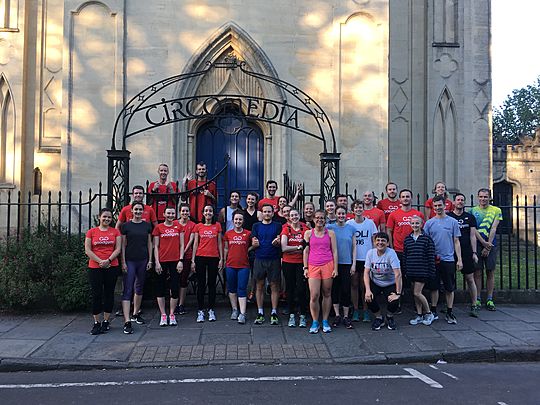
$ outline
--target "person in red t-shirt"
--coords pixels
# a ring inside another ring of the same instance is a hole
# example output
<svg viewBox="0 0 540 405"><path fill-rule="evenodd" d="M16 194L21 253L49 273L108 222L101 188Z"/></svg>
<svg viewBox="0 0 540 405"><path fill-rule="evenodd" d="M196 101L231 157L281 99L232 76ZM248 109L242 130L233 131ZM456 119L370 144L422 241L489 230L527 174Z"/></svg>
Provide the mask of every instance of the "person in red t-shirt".
<svg viewBox="0 0 540 405"><path fill-rule="evenodd" d="M364 210L362 216L365 218L371 219L375 224L380 232L386 232L386 218L384 212L378 208L373 206L374 198L374 191L365 191L363 195Z"/></svg>
<svg viewBox="0 0 540 405"><path fill-rule="evenodd" d="M208 183L207 176L207 167L205 162L199 162L196 166L196 178L192 179L190 172L184 176L182 183L184 186L184 190L190 191L191 190L196 190L189 193L189 199L190 211L192 216L196 222L202 222L204 218L202 211L208 205L214 206L217 201L217 187L214 181Z"/></svg>
<svg viewBox="0 0 540 405"><path fill-rule="evenodd" d="M204 307L204 296L207 284L208 286L208 298L209 302L208 313L208 321L215 321L216 281L219 269L223 269L223 254L222 231L221 225L214 220L214 209L210 204L203 208L204 221L196 225L193 231L194 235L193 251L196 253L192 259L192 268L194 268L197 276L197 291L198 311L197 322L204 322L205 318Z"/></svg>
<svg viewBox="0 0 540 405"><path fill-rule="evenodd" d="M113 306L114 300L114 291L119 270L119 264L118 257L121 252L122 241L120 232L115 228L109 226L112 220L112 212L110 208L102 208L99 213L99 226L91 229L87 232L84 245L85 249L85 254L89 257L88 269L89 277L92 293L92 312L94 320L94 324L90 334L95 335L109 331L109 321ZM103 311L103 320L101 323L100 318Z"/></svg>
<svg viewBox="0 0 540 405"><path fill-rule="evenodd" d="M191 263L193 255L193 249L194 235L193 233L196 223L190 220L190 208L188 204L182 203L179 208L180 214L180 218L178 221L184 235L184 255L182 261L183 262L182 271L180 274L180 285L178 306L174 314L184 315L187 313L185 306L185 301L188 285L189 277L192 271L191 267Z"/></svg>
<svg viewBox="0 0 540 405"><path fill-rule="evenodd" d="M400 207L399 201L397 197L397 186L394 182L390 182L386 185L385 189L387 196L387 198L378 201L377 208L383 211L385 215L386 221L388 223L388 218L391 213L396 210Z"/></svg>
<svg viewBox="0 0 540 405"><path fill-rule="evenodd" d="M122 208L119 215L118 220L116 224L116 228L120 230L123 223L127 223L129 221L133 218L132 209L133 203L138 202L142 203L144 196L144 187L137 185L132 188L132 203ZM154 226L157 225L157 217L155 212L153 208L148 205L144 205L142 216L142 220L150 223Z"/></svg>
<svg viewBox="0 0 540 405"><path fill-rule="evenodd" d="M224 236L224 255L226 259L226 269L227 287L232 310L231 319L236 320L241 324L246 324L247 292L247 287L250 271L248 252L252 250L251 243L251 232L247 230L243 229L244 214L242 210L238 210L233 213L233 220L234 228L226 232Z"/></svg>
<svg viewBox="0 0 540 405"><path fill-rule="evenodd" d="M435 195L439 195L444 196L445 200L445 212L448 213L454 211L454 205L452 201L448 199L448 195L446 185L444 182L439 181L435 185L433 191ZM436 214L433 208L433 198L429 198L425 203L425 207L427 212L428 219L433 218Z"/></svg>
<svg viewBox="0 0 540 405"><path fill-rule="evenodd" d="M158 168L159 180L150 183L147 190L148 202L153 208L156 213L158 222L161 223L165 221L164 213L166 208L176 208L177 203L177 199L176 195L170 195L178 192L176 183L168 181L169 169L168 165L164 163L161 163Z"/></svg>
<svg viewBox="0 0 540 405"><path fill-rule="evenodd" d="M179 275L182 271L183 266L184 246L184 235L182 227L175 221L176 211L175 207L167 207L164 212L165 222L157 225L152 232L154 239L155 270L157 274L156 287L156 298L161 315L160 326L176 326L177 324L174 312L178 303L179 291ZM165 305L165 296L166 290L170 290L170 310L169 317L167 317Z"/></svg>
<svg viewBox="0 0 540 405"><path fill-rule="evenodd" d="M266 197L258 201L258 210L262 212L263 205L267 204L271 205L274 209L275 213L279 214L280 209L287 205L294 207L297 201L302 190L302 184L296 184L296 190L295 195L289 203L286 198L280 205L279 201L281 197L275 195L278 188L277 182L274 180L267 180L266 185L267 197Z"/></svg>
<svg viewBox="0 0 540 405"><path fill-rule="evenodd" d="M288 303L289 317L288 327L296 327L296 319L295 314L298 306L299 312L299 327L306 327L307 323L306 314L307 316L307 281L304 275L303 263L304 235L308 228L306 224L300 222L300 215L297 209L292 209L289 213L289 222L283 226L281 235L282 261L282 268L285 278L286 294Z"/></svg>
<svg viewBox="0 0 540 405"><path fill-rule="evenodd" d="M410 218L415 215L418 216L424 220L424 215L420 212L412 208L411 204L412 198L412 191L403 188L400 192L399 196L401 208L391 213L387 222L387 228L390 238L390 242L397 254L402 266L401 268L403 275L406 275L406 270L404 267L403 253L404 247L404 241L407 236L412 233L412 228L410 225Z"/></svg>

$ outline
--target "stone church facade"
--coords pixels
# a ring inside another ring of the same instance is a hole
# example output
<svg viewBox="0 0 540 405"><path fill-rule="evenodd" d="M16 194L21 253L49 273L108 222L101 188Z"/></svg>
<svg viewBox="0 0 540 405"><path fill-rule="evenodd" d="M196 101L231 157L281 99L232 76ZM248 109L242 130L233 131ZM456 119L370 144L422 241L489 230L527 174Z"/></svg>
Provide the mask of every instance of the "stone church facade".
<svg viewBox="0 0 540 405"><path fill-rule="evenodd" d="M293 84L321 106L331 123L340 160L340 181L360 190L382 191L387 180L425 195L437 180L446 181L448 188L469 194L492 182L490 20L490 0L299 0L294 2L282 0L94 0L2 0L3 27L0 31L0 189L31 190L39 167L43 190L85 190L107 180L107 157L116 118L126 103L144 88L167 77L203 70L208 62L219 62L231 57L243 62L248 70ZM157 163L168 162L173 179L180 179L206 153L201 132L210 130L205 119L194 119L153 127L125 140L130 154L130 185L156 179ZM260 139L254 147L261 157L255 181L262 185L269 178L280 180L286 170L293 180L305 182L307 191L319 192L321 142L293 129L255 119L251 125ZM265 100L282 100L288 96L268 82L240 77L237 71L222 69L168 88L164 96L171 99L201 95L219 96L233 93ZM212 139L219 144L224 133L217 131ZM244 103L239 114L250 115Z"/></svg>

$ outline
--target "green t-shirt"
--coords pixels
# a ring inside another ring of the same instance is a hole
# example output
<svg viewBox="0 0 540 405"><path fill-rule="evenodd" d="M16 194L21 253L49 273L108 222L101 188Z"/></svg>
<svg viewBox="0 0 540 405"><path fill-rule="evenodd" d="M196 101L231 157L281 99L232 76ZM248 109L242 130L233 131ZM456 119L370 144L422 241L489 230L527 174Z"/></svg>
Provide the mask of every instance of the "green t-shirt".
<svg viewBox="0 0 540 405"><path fill-rule="evenodd" d="M501 209L493 205L489 205L484 209L479 206L473 207L470 212L475 218L477 223L477 228L478 232L482 235L485 240L488 240L490 231L495 220L501 221L503 218ZM495 245L495 238L493 242Z"/></svg>

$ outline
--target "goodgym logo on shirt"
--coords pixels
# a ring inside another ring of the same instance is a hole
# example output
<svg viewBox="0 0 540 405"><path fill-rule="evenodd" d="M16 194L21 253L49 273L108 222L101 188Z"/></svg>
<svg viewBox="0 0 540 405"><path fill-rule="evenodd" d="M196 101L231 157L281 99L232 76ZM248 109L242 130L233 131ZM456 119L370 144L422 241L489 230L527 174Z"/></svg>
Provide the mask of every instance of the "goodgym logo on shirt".
<svg viewBox="0 0 540 405"><path fill-rule="evenodd" d="M104 245L113 244L115 241L111 239L107 236L100 236L97 241L94 242L94 245Z"/></svg>
<svg viewBox="0 0 540 405"><path fill-rule="evenodd" d="M231 241L229 242L230 244L243 245L247 244L247 242L245 238L246 236L246 234L242 234L242 236L238 235L233 236Z"/></svg>
<svg viewBox="0 0 540 405"><path fill-rule="evenodd" d="M400 219L403 221L397 222L397 225L400 226L410 225L410 221L412 217L410 216L404 216Z"/></svg>
<svg viewBox="0 0 540 405"><path fill-rule="evenodd" d="M216 234L210 230L204 230L201 235L201 237L212 238L217 236L217 234Z"/></svg>

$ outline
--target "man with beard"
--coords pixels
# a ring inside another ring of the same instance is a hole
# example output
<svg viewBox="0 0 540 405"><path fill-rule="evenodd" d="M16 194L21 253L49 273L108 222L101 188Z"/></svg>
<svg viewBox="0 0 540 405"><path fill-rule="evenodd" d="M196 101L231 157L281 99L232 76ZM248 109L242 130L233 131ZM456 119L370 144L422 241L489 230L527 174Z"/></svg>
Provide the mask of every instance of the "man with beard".
<svg viewBox="0 0 540 405"><path fill-rule="evenodd" d="M207 164L201 161L196 166L196 178L192 179L191 173L185 175L182 182L187 190L192 190L197 189L189 194L190 213L196 222L201 222L203 218L202 209L208 205L214 206L217 201L217 187L215 182L211 182L207 184Z"/></svg>
<svg viewBox="0 0 540 405"><path fill-rule="evenodd" d="M397 210L400 206L399 201L397 197L397 186L394 182L389 182L385 187L387 198L381 200L377 202L377 207L384 212L387 223L388 221L388 217L392 212Z"/></svg>

